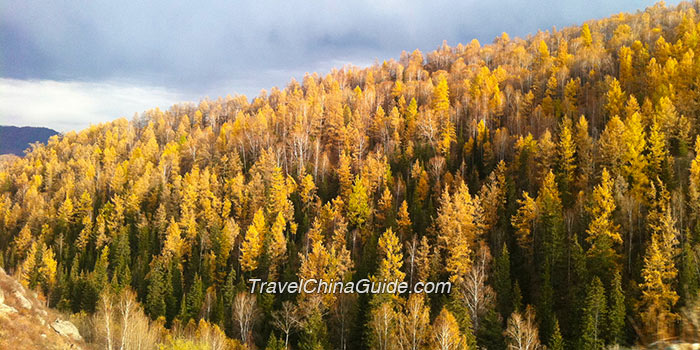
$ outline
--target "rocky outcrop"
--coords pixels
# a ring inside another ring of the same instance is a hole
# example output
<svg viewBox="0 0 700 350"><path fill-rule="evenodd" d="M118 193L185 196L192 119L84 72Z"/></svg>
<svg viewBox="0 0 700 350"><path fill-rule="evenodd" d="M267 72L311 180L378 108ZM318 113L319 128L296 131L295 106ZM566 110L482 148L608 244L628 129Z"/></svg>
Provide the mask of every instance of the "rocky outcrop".
<svg viewBox="0 0 700 350"><path fill-rule="evenodd" d="M13 295L16 299L19 306L25 309L30 310L32 309L32 304L19 290L15 290L13 294Z"/></svg>
<svg viewBox="0 0 700 350"><path fill-rule="evenodd" d="M26 288L15 279L0 268L0 349L26 350L65 349L78 349L85 348L85 343L76 326L63 315L56 311L46 307L43 297Z"/></svg>
<svg viewBox="0 0 700 350"><path fill-rule="evenodd" d="M2 290L0 290L0 317L6 317L11 314L14 314L18 312L15 308L4 304L5 299L4 298L4 294Z"/></svg>
<svg viewBox="0 0 700 350"><path fill-rule="evenodd" d="M82 337L79 332L76 326L72 322L58 319L51 324L52 328L59 334L77 341L82 341Z"/></svg>

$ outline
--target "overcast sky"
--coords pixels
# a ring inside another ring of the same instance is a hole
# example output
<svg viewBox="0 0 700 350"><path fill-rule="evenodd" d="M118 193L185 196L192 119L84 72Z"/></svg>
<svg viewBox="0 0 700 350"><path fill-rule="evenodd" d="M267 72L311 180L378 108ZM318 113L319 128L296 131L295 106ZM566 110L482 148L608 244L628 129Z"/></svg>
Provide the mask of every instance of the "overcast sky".
<svg viewBox="0 0 700 350"><path fill-rule="evenodd" d="M401 50L430 52L447 39L448 44L467 43L474 38L485 44L503 32L522 37L537 31L581 23L588 19L605 17L620 12L634 12L655 3L647 0L549 0L536 2L523 0L399 1L360 0L331 2L312 0L191 1L169 0L142 1L86 0L60 1L6 0L0 2L0 124L46 126L64 132L124 116L129 117L153 107L166 108L174 103L237 94L255 96L263 89L285 85L293 77L300 80L306 71L324 73L348 63L362 67L400 56Z"/></svg>

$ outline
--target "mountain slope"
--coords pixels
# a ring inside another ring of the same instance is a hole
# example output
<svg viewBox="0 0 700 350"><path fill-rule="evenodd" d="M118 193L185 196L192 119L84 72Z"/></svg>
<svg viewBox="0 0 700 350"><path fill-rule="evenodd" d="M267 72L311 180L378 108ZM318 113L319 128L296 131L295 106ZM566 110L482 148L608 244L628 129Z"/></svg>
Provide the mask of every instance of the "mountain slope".
<svg viewBox="0 0 700 350"><path fill-rule="evenodd" d="M42 302L37 299L36 293L28 291L18 282L6 274L4 270L0 267L0 349L32 350L55 349L60 350L85 348L85 344L76 327L60 314L44 306Z"/></svg>

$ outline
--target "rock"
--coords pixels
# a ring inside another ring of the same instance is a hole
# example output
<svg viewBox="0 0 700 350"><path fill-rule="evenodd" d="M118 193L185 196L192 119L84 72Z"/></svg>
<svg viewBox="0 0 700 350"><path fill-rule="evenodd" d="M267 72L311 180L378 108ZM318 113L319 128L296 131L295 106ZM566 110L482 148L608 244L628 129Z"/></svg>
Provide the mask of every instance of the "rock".
<svg viewBox="0 0 700 350"><path fill-rule="evenodd" d="M57 333L61 335L72 339L76 341L81 341L82 337L79 333L78 329L74 324L69 321L66 321L58 319L52 323L51 326Z"/></svg>
<svg viewBox="0 0 700 350"><path fill-rule="evenodd" d="M3 294L2 290L0 290L0 304L3 304L4 302L4 292Z"/></svg>
<svg viewBox="0 0 700 350"><path fill-rule="evenodd" d="M6 316L10 314L14 314L18 312L16 308L0 303L0 317L2 317Z"/></svg>
<svg viewBox="0 0 700 350"><path fill-rule="evenodd" d="M32 304L23 294L18 291L15 291L13 295L18 300L19 306L20 306L25 309L30 310L32 309Z"/></svg>

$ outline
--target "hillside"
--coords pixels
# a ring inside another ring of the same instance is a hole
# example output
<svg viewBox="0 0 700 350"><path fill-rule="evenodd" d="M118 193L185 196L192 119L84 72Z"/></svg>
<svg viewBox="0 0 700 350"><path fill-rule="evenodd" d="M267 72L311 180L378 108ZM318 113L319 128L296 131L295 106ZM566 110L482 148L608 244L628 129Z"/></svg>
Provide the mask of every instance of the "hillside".
<svg viewBox="0 0 700 350"><path fill-rule="evenodd" d="M120 322L124 334L143 334L152 347L173 348L193 337L201 347L286 349L541 349L584 349L700 341L700 43L700 1L667 7L661 3L634 14L621 14L523 38L511 38L505 33L486 46L474 41L424 54L417 50L367 68L346 67L322 76L311 74L253 98L235 96L147 111L132 121L121 119L51 138L21 158L9 159L0 168L0 265L17 276L23 286L44 296L50 306L97 324L85 339L103 345L117 340L110 323L136 299L139 323ZM402 281L412 288L430 282L452 282L451 293L297 294L250 293L251 279L289 282L316 278L337 281Z"/></svg>
<svg viewBox="0 0 700 350"><path fill-rule="evenodd" d="M37 127L26 127L4 126L0 125L0 155L9 154L13 154L19 156L23 156L25 150L29 148L31 144L37 142L46 143L50 137L58 134L59 133L49 128Z"/></svg>
<svg viewBox="0 0 700 350"><path fill-rule="evenodd" d="M45 303L37 299L36 293L31 292L26 289L18 282L6 274L4 270L0 268L0 349L32 350L37 349L75 349L84 348L85 344L77 329L66 317L45 307Z"/></svg>

